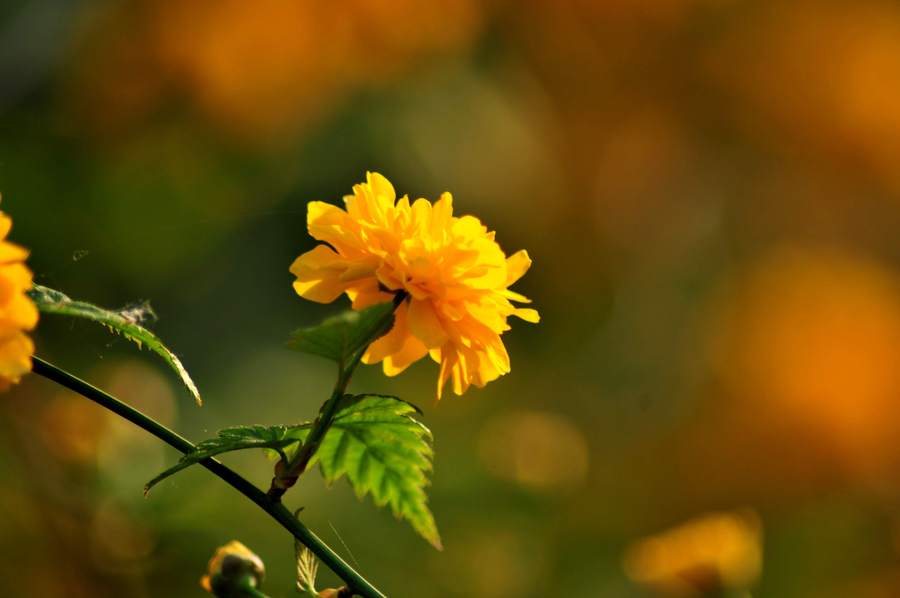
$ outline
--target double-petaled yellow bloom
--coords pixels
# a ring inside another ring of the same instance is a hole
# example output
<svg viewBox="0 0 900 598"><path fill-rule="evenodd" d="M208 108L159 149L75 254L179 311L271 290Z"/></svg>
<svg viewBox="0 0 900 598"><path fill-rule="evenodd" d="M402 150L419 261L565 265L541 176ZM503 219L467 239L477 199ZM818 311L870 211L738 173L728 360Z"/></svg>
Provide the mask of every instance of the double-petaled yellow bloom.
<svg viewBox="0 0 900 598"><path fill-rule="evenodd" d="M396 292L405 291L409 298L398 307L393 329L371 345L363 358L364 363L382 362L385 374L394 376L428 354L440 367L437 388L438 399L447 380L452 380L453 391L460 396L472 383L480 387L510 371L509 357L500 337L509 327L506 319L513 315L530 322L540 321L536 310L516 307L512 302L529 303L527 298L507 289L526 273L532 262L524 249L507 257L495 240L495 235L473 216L453 216L452 196L445 192L434 204L423 198L411 203L406 195L397 200L393 185L378 173L367 173L367 182L353 186L353 195L344 196L346 210L323 202L311 202L308 207L308 229L312 237L325 243L298 257L289 270L297 277L293 287L302 297L327 304L346 292L355 310L391 300Z"/></svg>
<svg viewBox="0 0 900 598"><path fill-rule="evenodd" d="M25 293L32 285L32 273L24 263L28 256L27 250L6 240L12 225L11 219L0 211L0 390L7 390L10 385L18 382L22 376L31 370L31 357L34 351L34 346L26 331L33 329L38 321L38 312L32 301Z"/></svg>

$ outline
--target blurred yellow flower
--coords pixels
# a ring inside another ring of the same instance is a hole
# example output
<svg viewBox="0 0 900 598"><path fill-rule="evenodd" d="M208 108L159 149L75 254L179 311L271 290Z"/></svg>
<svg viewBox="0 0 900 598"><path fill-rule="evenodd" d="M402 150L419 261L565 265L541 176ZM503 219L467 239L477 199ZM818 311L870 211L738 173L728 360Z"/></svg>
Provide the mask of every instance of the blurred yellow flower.
<svg viewBox="0 0 900 598"><path fill-rule="evenodd" d="M262 145L289 141L306 125L336 109L360 86L382 87L417 67L424 57L456 52L467 47L481 31L486 8L476 0L438 0L426 3L409 0L351 0L335 3L312 0L197 0L175 3L164 0L127 0L95 12L77 51L71 92L76 108L85 115L91 134L119 134L137 124L146 129L147 120L170 102L196 109L216 127L239 141Z"/></svg>
<svg viewBox="0 0 900 598"><path fill-rule="evenodd" d="M808 442L832 458L849 474L866 478L879 485L890 478L900 452L897 447L900 382L897 358L900 353L900 280L890 266L868 255L827 246L787 245L765 254L731 286L714 350L719 371L728 391L754 409L811 438Z"/></svg>
<svg viewBox="0 0 900 598"><path fill-rule="evenodd" d="M799 149L811 159L824 158L831 164L854 175L873 175L894 191L900 188L900 28L900 7L890 1L825 3L802 0L798 2L768 4L756 18L745 22L715 54L716 73L733 94L738 94L755 112L742 120L753 128L752 135L775 135L771 142L794 157Z"/></svg>
<svg viewBox="0 0 900 598"><path fill-rule="evenodd" d="M762 564L761 525L757 514L747 511L709 514L657 535L641 540L630 547L625 556L625 570L629 577L638 583L668 595L690 596L727 589L745 589L753 583L760 574Z"/></svg>
<svg viewBox="0 0 900 598"><path fill-rule="evenodd" d="M327 304L346 292L355 310L391 300L395 292L404 291L410 296L396 310L396 323L391 331L371 345L362 360L366 363L382 362L385 374L394 376L428 354L440 367L437 389L438 399L447 380L451 378L454 392L461 396L472 383L480 387L510 371L509 357L500 337L508 328L507 317L516 316L530 322L539 322L537 310L514 307L512 301L528 303L528 298L507 289L529 270L531 260L524 250L507 257L495 240L495 235L473 216L453 216L451 195L445 192L435 204L420 198L411 204L406 195L397 200L393 185L379 173L367 173L367 182L354 186L352 195L344 196L345 210L321 201L308 204L308 228L311 236L325 243L298 257L289 270L297 277L293 285L299 296Z"/></svg>
<svg viewBox="0 0 900 598"><path fill-rule="evenodd" d="M563 415L539 410L522 410L499 414L488 420L479 433L479 455L487 470L498 478L514 482L529 490L542 491L558 495L566 491L577 490L584 484L589 469L590 453L584 434L576 423Z"/></svg>
<svg viewBox="0 0 900 598"><path fill-rule="evenodd" d="M235 592L246 582L247 575L251 577L250 585L257 587L261 584L265 573L265 567L259 556L238 541L233 540L217 549L207 566L207 574L201 578L201 585L207 591L217 596L230 595L239 595Z"/></svg>
<svg viewBox="0 0 900 598"><path fill-rule="evenodd" d="M10 385L18 382L23 375L31 370L31 357L34 351L34 345L25 332L34 328L38 320L38 310L25 292L32 287L32 273L24 263L28 255L27 250L6 240L12 225L12 220L5 214L0 211L0 390L7 390Z"/></svg>

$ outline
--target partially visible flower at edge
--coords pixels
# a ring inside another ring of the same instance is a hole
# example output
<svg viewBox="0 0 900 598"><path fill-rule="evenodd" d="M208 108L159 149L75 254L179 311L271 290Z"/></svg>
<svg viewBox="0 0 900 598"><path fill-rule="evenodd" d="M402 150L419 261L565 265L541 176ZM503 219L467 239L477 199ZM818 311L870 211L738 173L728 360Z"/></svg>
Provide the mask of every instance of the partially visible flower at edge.
<svg viewBox="0 0 900 598"><path fill-rule="evenodd" d="M31 358L34 352L33 342L26 333L37 325L38 318L38 310L26 293L32 286L32 273L24 263L29 254L27 250L6 240L12 226L11 218L0 211L0 391L6 390L13 384L18 383L22 376L32 370Z"/></svg>
<svg viewBox="0 0 900 598"><path fill-rule="evenodd" d="M248 583L254 588L260 587L265 574L265 568L261 558L240 542L233 540L218 548L208 564L206 573L201 579L201 585L208 592L220 597L227 596L242 596L244 585Z"/></svg>
<svg viewBox="0 0 900 598"><path fill-rule="evenodd" d="M628 550L624 560L625 571L633 581L667 595L682 596L704 595L728 589L741 591L748 589L760 575L762 564L762 528L759 516L754 511L745 510L736 512L712 513L687 522L677 527L634 543Z"/></svg>
<svg viewBox="0 0 900 598"><path fill-rule="evenodd" d="M391 300L396 292L405 291L410 297L397 308L394 328L370 346L363 358L364 364L382 362L385 375L394 376L428 354L440 367L437 386L438 399L447 380L452 380L453 391L460 396L473 384L480 387L510 371L510 360L500 336L510 328L506 319L512 315L533 323L540 321L537 310L517 307L511 302L530 303L529 299L507 288L524 275L532 263L524 249L507 257L495 240L495 235L474 216L454 216L451 193L445 193L433 204L422 197L411 203L406 195L398 199L390 182L379 173L367 173L367 182L353 186L353 194L344 197L346 210L317 200L308 204L308 229L311 236L324 243L298 257L289 269L297 278L293 285L299 296L326 304L346 293L356 310Z"/></svg>

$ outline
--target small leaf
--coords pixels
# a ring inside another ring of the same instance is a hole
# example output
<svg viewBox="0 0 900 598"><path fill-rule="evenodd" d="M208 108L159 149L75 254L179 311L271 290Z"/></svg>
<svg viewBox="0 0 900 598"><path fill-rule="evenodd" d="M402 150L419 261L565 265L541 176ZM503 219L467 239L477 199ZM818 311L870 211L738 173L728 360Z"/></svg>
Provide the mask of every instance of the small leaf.
<svg viewBox="0 0 900 598"><path fill-rule="evenodd" d="M144 495L148 494L151 488L161 481L182 470L208 458L224 453L239 450L257 448L275 450L282 454L289 445L297 445L305 439L310 427L309 422L292 426L266 426L258 425L229 427L219 431L216 437L202 441L197 444L194 451L184 454L177 463L148 482L144 489Z"/></svg>
<svg viewBox="0 0 900 598"><path fill-rule="evenodd" d="M318 594L315 588L316 579L318 567L318 562L314 554L298 540L295 539L295 551L297 566L297 591L303 594L315 597Z"/></svg>
<svg viewBox="0 0 900 598"><path fill-rule="evenodd" d="M199 391L178 357L153 333L141 325L145 319L156 317L148 303L117 310L108 310L85 302L73 300L61 292L39 285L34 285L28 294L41 312L82 318L94 321L121 335L137 344L139 348L146 347L163 358L166 362L178 375L198 404L202 404Z"/></svg>
<svg viewBox="0 0 900 598"><path fill-rule="evenodd" d="M322 474L329 483L345 475L359 498L369 494L377 506L389 506L396 517L406 519L419 534L437 548L441 548L440 538L433 516L428 507L425 487L429 484L428 475L432 468L431 432L422 424L411 416L419 411L412 405L395 397L380 395L344 396L330 428L325 436L314 458L318 460Z"/></svg>
<svg viewBox="0 0 900 598"><path fill-rule="evenodd" d="M412 416L420 413L417 407L396 397L381 395L346 395L341 398L332 423L308 465L318 462L323 476L329 484L345 475L359 498L370 494L377 507L389 506L396 517L407 520L418 534L440 550L441 542L433 516L428 507L425 489L429 483L428 475L432 469L431 431ZM284 461L289 461L306 439L313 425L309 422L291 426L240 426L221 430L216 437L198 443L195 450L183 456L179 462L150 481L145 488L145 494L158 482L205 459L225 452L253 448L278 451Z"/></svg>
<svg viewBox="0 0 900 598"><path fill-rule="evenodd" d="M393 324L394 303L388 302L357 311L348 310L325 320L317 326L300 329L292 333L288 346L297 351L324 357L343 364L358 351L389 330Z"/></svg>

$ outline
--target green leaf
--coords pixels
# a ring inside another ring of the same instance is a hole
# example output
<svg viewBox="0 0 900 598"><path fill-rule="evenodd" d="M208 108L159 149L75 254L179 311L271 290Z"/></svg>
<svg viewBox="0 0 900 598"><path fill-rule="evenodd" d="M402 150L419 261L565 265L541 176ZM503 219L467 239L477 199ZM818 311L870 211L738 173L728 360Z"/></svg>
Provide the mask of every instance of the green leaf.
<svg viewBox="0 0 900 598"><path fill-rule="evenodd" d="M394 303L388 302L357 311L349 310L327 319L313 327L300 329L292 333L288 346L294 350L327 358L342 364L347 363L350 357L389 330L393 324Z"/></svg>
<svg viewBox="0 0 900 598"><path fill-rule="evenodd" d="M309 432L310 424L304 423L299 425L289 426L280 425L272 426L253 425L229 427L219 431L216 437L202 441L196 445L195 450L182 456L178 463L160 474L147 483L144 489L144 495L148 494L151 488L161 481L180 471L205 459L224 453L239 450L257 448L274 450L283 456L286 447L303 441Z"/></svg>
<svg viewBox="0 0 900 598"><path fill-rule="evenodd" d="M318 567L318 562L314 554L298 540L295 539L295 553L297 565L297 582L296 587L298 592L313 597L318 596L315 585Z"/></svg>
<svg viewBox="0 0 900 598"><path fill-rule="evenodd" d="M309 468L317 461L323 476L329 484L345 476L360 499L369 494L378 507L389 506L396 517L407 520L418 534L441 550L441 541L433 516L428 507L425 489L429 483L428 476L432 469L433 450L431 446L432 433L413 416L420 413L417 407L396 397L383 395L346 395L341 398L331 425L309 463ZM224 429L214 438L200 442L194 451L183 456L179 462L150 481L145 488L145 493L160 481L207 458L226 452L251 448L259 448L276 451L288 462L308 436L312 422L290 426L242 426Z"/></svg>
<svg viewBox="0 0 900 598"><path fill-rule="evenodd" d="M411 416L419 411L412 405L395 397L380 395L343 396L331 427L324 437L315 457L326 480L332 482L345 475L359 498L369 494L377 506L389 506L396 517L406 519L419 534L437 548L441 550L441 542L433 516L428 507L425 489L429 483L428 475L432 468L431 432L420 422Z"/></svg>
<svg viewBox="0 0 900 598"><path fill-rule="evenodd" d="M88 319L98 323L134 342L140 347L146 346L150 350L162 357L166 362L178 375L198 404L202 404L202 399L196 386L178 357L153 333L141 325L144 320L156 317L148 303L117 310L107 310L86 302L73 300L61 292L39 285L34 285L28 294L41 312Z"/></svg>

